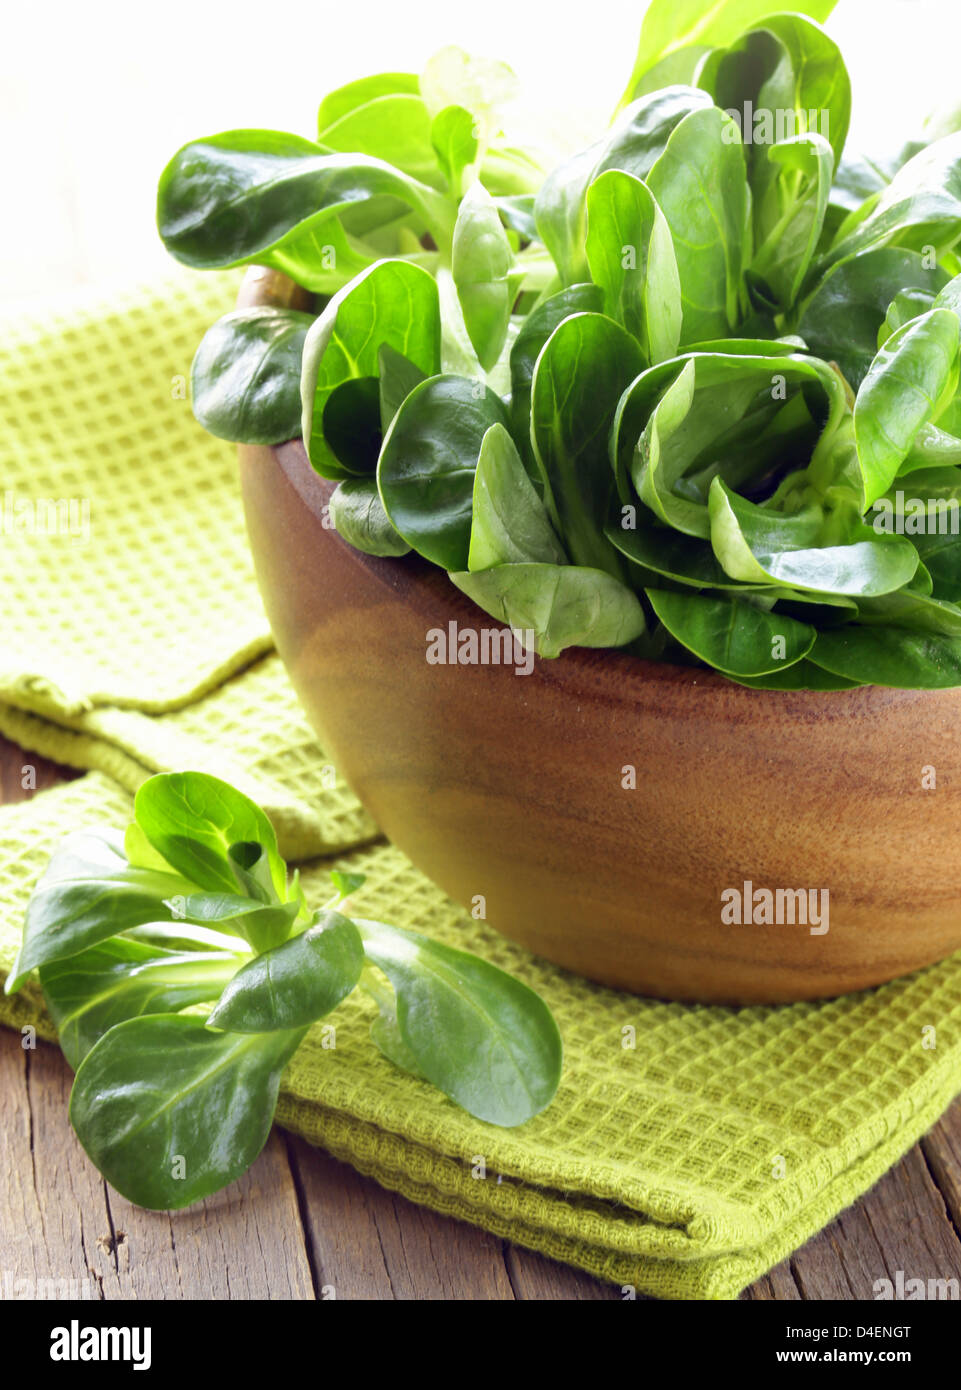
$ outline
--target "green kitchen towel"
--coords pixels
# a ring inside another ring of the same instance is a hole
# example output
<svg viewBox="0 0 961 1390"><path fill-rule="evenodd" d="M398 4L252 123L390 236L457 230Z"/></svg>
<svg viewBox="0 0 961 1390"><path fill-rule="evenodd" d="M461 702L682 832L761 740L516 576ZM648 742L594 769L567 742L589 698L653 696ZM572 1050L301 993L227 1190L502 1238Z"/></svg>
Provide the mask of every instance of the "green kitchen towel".
<svg viewBox="0 0 961 1390"><path fill-rule="evenodd" d="M0 976L12 965L27 899L53 845L69 829L98 823L125 824L136 786L155 769L197 767L235 781L269 809L286 856L304 860L307 895L319 900L331 864L368 874L357 908L477 952L538 988L554 1011L566 1042L563 1082L550 1109L516 1131L487 1126L385 1061L366 1036L375 1006L354 995L335 1014L336 1048L310 1034L286 1072L278 1120L394 1190L638 1291L673 1298L729 1298L790 1252L872 1184L934 1122L961 1086L961 956L878 989L820 1004L737 1010L658 1003L594 986L535 959L453 905L379 835L309 731L271 646L245 546L231 449L207 438L193 422L184 392L192 350L206 323L231 304L236 278L177 278L99 304L88 296L7 328L0 341L0 731L26 748L88 770L86 776L0 811ZM2 1021L52 1034L33 983L0 1006Z"/></svg>

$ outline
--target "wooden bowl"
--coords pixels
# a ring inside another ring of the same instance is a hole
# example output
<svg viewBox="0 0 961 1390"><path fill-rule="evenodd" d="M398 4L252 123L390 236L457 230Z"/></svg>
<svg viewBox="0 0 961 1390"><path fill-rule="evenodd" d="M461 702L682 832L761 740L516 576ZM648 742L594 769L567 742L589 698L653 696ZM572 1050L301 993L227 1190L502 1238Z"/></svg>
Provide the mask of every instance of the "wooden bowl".
<svg viewBox="0 0 961 1390"><path fill-rule="evenodd" d="M315 475L298 440L275 448L241 446L240 462L247 521L259 581L276 642L307 715L352 788L393 842L449 895L531 950L592 980L662 998L730 1003L778 1002L827 996L871 986L944 957L961 945L961 691L903 692L873 687L841 693L767 693L742 688L711 672L646 662L615 651L571 650L523 675L506 665L434 665L426 660L429 630L492 628L496 624L455 589L442 571L416 559L381 560L354 551L329 528L325 511L333 486ZM303 302L289 280L257 270L246 281L241 302ZM828 891L827 932L800 920L800 901L775 890ZM747 882L754 922L731 923L733 897L744 900ZM774 922L765 916L760 888L774 895Z"/></svg>

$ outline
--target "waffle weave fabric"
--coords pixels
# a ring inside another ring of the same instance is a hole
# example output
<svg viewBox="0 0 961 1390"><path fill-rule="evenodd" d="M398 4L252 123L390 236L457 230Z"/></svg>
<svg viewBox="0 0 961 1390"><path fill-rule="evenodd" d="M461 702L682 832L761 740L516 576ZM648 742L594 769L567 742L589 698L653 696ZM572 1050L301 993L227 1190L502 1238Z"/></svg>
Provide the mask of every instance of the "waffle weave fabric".
<svg viewBox="0 0 961 1390"><path fill-rule="evenodd" d="M88 771L84 777L0 811L0 976L13 964L26 901L57 839L78 826L127 823L136 786L155 770L203 769L234 782L266 806L287 856L302 862L308 898L326 897L322 881L333 866L367 873L357 909L477 952L539 989L555 1013L566 1045L563 1082L551 1108L517 1131L484 1125L385 1061L367 1037L375 1006L354 996L336 1013L336 1049L310 1034L286 1072L277 1120L395 1191L641 1292L674 1299L732 1298L864 1192L938 1117L961 1086L961 956L878 989L820 1004L734 1010L648 1001L586 983L533 958L455 907L382 838L310 733L271 645L246 548L231 447L209 439L194 422L184 392L192 352L205 326L234 301L236 276L175 278L99 301L88 296L7 325L0 342L0 732L26 748ZM0 1020L53 1035L34 982L0 1005ZM74 534L41 534L39 499L74 499Z"/></svg>

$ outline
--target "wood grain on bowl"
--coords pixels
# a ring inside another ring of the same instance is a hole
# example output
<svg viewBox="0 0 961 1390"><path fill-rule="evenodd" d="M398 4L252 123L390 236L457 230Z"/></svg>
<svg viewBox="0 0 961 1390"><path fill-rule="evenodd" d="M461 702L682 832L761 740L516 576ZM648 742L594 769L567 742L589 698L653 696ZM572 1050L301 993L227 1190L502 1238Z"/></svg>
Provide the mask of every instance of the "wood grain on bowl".
<svg viewBox="0 0 961 1390"><path fill-rule="evenodd" d="M468 907L482 897L490 924L550 960L600 982L661 997L710 1002L775 1002L820 997L871 986L941 958L961 946L961 690L905 691L871 688L836 693L760 692L737 686L716 673L642 661L617 651L573 649L521 676L512 665L430 664L431 631L491 629L497 625L452 586L445 573L413 557L384 561L353 550L330 529L325 510L334 486L314 474L299 440L276 447L239 447L247 523L260 585L277 645L308 716L348 781L392 841L453 898ZM760 898L751 923L731 923L731 902L767 889L782 921L765 922ZM277 302L284 278L259 271L243 302Z"/></svg>

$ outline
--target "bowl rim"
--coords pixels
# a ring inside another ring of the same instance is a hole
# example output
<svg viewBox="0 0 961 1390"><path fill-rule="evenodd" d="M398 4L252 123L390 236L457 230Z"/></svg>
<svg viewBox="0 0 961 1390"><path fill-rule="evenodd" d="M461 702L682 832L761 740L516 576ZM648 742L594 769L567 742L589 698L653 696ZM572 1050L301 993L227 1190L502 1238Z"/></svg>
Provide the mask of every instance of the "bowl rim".
<svg viewBox="0 0 961 1390"><path fill-rule="evenodd" d="M616 648L574 647L568 648L548 664L558 675L596 670L600 660L609 674L627 683L655 684L674 691L697 689L699 695L721 694L728 700L765 707L768 715L776 709L808 720L814 713L860 717L896 702L910 703L928 695L951 695L951 689L941 691L865 685L834 691L753 689L709 667L686 666L644 658ZM389 588L423 611L429 609L437 624L465 619L473 622L482 611L452 584L439 582L446 572L412 552L402 557L375 557L353 548L325 521L325 511L337 482L323 478L311 467L303 438L299 437L269 447L291 487L345 558L362 570L379 586ZM237 296L237 309L271 305L308 309L315 297L282 272L255 264L247 268Z"/></svg>

